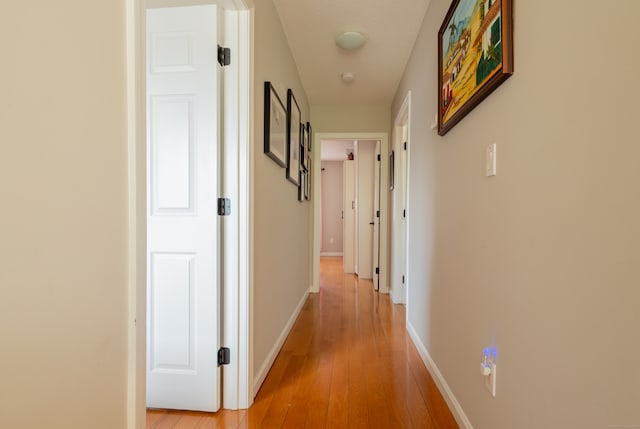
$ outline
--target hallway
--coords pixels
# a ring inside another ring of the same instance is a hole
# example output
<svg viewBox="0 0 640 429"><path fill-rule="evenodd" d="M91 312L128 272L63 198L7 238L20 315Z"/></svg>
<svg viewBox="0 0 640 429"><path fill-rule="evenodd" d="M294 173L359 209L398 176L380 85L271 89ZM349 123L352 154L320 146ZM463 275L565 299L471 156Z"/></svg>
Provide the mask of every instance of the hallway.
<svg viewBox="0 0 640 429"><path fill-rule="evenodd" d="M253 406L248 410L231 411L223 410L215 414L157 410L147 411L147 428L317 428L429 428L446 429L458 427L433 381L423 364L405 329L405 310L403 306L393 305L388 296L374 293L371 282L342 272L342 257L328 257L321 260L321 292L310 296L256 398Z"/></svg>

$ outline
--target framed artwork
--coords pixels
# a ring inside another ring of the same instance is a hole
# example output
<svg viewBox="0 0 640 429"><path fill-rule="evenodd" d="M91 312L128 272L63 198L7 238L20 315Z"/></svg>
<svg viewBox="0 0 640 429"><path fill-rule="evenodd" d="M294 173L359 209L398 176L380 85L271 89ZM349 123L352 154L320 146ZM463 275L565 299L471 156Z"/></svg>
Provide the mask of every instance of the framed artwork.
<svg viewBox="0 0 640 429"><path fill-rule="evenodd" d="M453 0L439 31L438 36L438 135L444 135L491 93L513 74L513 45L512 0Z"/></svg>
<svg viewBox="0 0 640 429"><path fill-rule="evenodd" d="M287 179L297 186L300 182L300 172L301 160L300 145L301 115L299 106L295 98L292 90L288 88L287 97L287 110L288 114L287 119L287 139L288 155L286 167L286 173Z"/></svg>
<svg viewBox="0 0 640 429"><path fill-rule="evenodd" d="M312 171L313 171L311 162L311 158L309 158L309 166L307 171L305 172L306 174L305 186L304 191L304 199L306 200L310 200L310 193L312 177Z"/></svg>
<svg viewBox="0 0 640 429"><path fill-rule="evenodd" d="M301 162L301 166L303 169L308 167L308 158L307 154L308 152L307 148L308 146L308 142L306 134L306 127L304 124L300 124L300 144Z"/></svg>
<svg viewBox="0 0 640 429"><path fill-rule="evenodd" d="M392 149L390 156L389 157L389 186L390 192L394 190L395 168L395 153Z"/></svg>
<svg viewBox="0 0 640 429"><path fill-rule="evenodd" d="M307 121L306 126L307 150L306 152L307 164L310 170L311 157L312 149L312 131L311 126L309 122L308 123Z"/></svg>
<svg viewBox="0 0 640 429"><path fill-rule="evenodd" d="M286 145L287 129L287 115L283 103L271 83L267 80L264 87L264 153L282 167L286 167L287 157Z"/></svg>
<svg viewBox="0 0 640 429"><path fill-rule="evenodd" d="M298 201L303 202L305 199L305 190L307 185L308 177L308 173L305 169L301 169L300 172L300 179L298 189Z"/></svg>
<svg viewBox="0 0 640 429"><path fill-rule="evenodd" d="M312 148L312 128L310 122L306 122L306 128L307 136L309 141L308 148L309 152L311 152Z"/></svg>

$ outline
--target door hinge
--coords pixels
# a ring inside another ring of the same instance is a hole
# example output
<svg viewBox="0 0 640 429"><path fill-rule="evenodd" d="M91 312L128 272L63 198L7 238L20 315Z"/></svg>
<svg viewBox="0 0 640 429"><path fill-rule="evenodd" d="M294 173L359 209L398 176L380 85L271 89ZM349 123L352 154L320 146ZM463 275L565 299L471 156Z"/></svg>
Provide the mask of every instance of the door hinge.
<svg viewBox="0 0 640 429"><path fill-rule="evenodd" d="M224 365L228 365L230 362L230 349L225 347L221 347L218 351L218 366Z"/></svg>
<svg viewBox="0 0 640 429"><path fill-rule="evenodd" d="M217 51L218 58L218 62L220 66L226 66L230 65L230 48L225 48L218 45L218 53Z"/></svg>
<svg viewBox="0 0 640 429"><path fill-rule="evenodd" d="M375 270L375 274L379 275L379 267L376 267Z"/></svg>
<svg viewBox="0 0 640 429"><path fill-rule="evenodd" d="M377 154L377 161L381 161L381 155L379 154Z"/></svg>
<svg viewBox="0 0 640 429"><path fill-rule="evenodd" d="M407 150L407 143L405 140L404 145L404 150Z"/></svg>
<svg viewBox="0 0 640 429"><path fill-rule="evenodd" d="M231 214L230 199L226 198L218 198L218 215L221 216L227 216Z"/></svg>
<svg viewBox="0 0 640 429"><path fill-rule="evenodd" d="M403 274L402 279L402 284L405 284L405 277Z"/></svg>
<svg viewBox="0 0 640 429"><path fill-rule="evenodd" d="M403 210L403 218L406 218L406 210L407 209Z"/></svg>
<svg viewBox="0 0 640 429"><path fill-rule="evenodd" d="M376 217L379 218L380 218L380 210L377 210L376 213Z"/></svg>

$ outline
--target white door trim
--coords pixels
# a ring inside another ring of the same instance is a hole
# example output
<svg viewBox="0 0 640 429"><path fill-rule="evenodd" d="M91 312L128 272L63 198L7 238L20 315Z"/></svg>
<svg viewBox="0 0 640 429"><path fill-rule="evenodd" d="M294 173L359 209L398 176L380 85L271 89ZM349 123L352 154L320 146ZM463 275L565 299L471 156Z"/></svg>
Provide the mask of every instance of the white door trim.
<svg viewBox="0 0 640 429"><path fill-rule="evenodd" d="M126 0L127 92L128 118L128 265L128 316L126 321L128 334L127 429L144 429L146 418L146 198L146 51L145 0ZM231 319L234 326L229 332L228 344L237 343L237 351L231 353L232 363L224 374L237 381L237 395L229 395L225 389L224 408L247 408L252 404L254 394L252 385L251 340L251 299L253 252L250 231L252 227L252 214L249 210L252 190L250 142L253 134L253 125L250 113L253 97L252 72L252 53L253 0L222 0L223 7L236 11L238 48L235 53L239 66L237 72L237 128L237 161L237 201L233 206L237 215L237 226L238 258L236 262L237 295L232 295L231 302L225 300L225 325ZM233 35L224 34L226 39L234 40Z"/></svg>
<svg viewBox="0 0 640 429"><path fill-rule="evenodd" d="M224 233L226 237L234 237L234 240L225 240L224 254L234 256L225 258L223 339L223 346L231 348L231 363L223 367L223 380L222 407L226 409L248 408L253 401L252 374L250 368L250 292L252 265L250 232L250 219L252 171L250 164L251 119L251 77L252 55L251 51L252 29L251 11L247 10L226 10L225 15L225 47L231 48L231 63L224 71L224 153L225 173L223 196L231 199L231 215L224 219Z"/></svg>
<svg viewBox="0 0 640 429"><path fill-rule="evenodd" d="M320 249L321 245L320 230L320 172L321 168L320 145L322 140L379 140L381 144L381 151L382 159L388 159L389 149L389 137L387 133L314 133L313 144L313 204L312 210L313 214L312 267L312 283L310 293L318 293L320 289ZM380 227L380 282L379 293L389 293L388 232L389 225L388 206L389 193L388 186L383 185L388 183L388 164L383 162L381 170L381 181L383 188L380 197L380 208L381 212Z"/></svg>
<svg viewBox="0 0 640 429"><path fill-rule="evenodd" d="M392 254L392 271L402 271L405 276L404 292L403 296L399 296L391 284L391 298L394 303L403 303L409 306L407 293L410 282L408 262L408 254L410 235L410 210L409 187L410 189L409 176L411 143L410 139L411 131L411 91L408 91L399 110L394 122L393 140L396 153L395 159L396 165L400 165L401 156L399 156L402 143L401 128L406 126L407 139L406 162L404 170L396 168L396 175L402 174L402 191L406 196L406 200L405 207L407 215L405 221L404 238L399 238L404 240L405 259L404 257L403 267L397 267L394 261L396 260ZM399 239L395 234L390 248L395 248L395 242Z"/></svg>

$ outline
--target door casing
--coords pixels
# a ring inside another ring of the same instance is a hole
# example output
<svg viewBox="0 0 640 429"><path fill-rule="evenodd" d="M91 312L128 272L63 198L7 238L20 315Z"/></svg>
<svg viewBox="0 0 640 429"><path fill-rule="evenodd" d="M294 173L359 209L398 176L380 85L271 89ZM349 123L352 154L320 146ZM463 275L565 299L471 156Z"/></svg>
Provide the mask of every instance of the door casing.
<svg viewBox="0 0 640 429"><path fill-rule="evenodd" d="M382 160L389 156L389 138L387 133L372 132L352 133L314 133L313 140L313 179L312 200L313 206L311 211L313 230L311 261L312 266L310 292L317 294L320 290L320 249L321 245L320 228L320 173L321 167L320 152L321 140L359 140L380 141ZM389 196L388 187L383 185L380 197L381 216L380 221L380 269L379 292L384 293L389 293L389 254L388 243L389 221L388 210ZM388 165L384 162L381 166L381 180L383 184L388 183Z"/></svg>
<svg viewBox="0 0 640 429"><path fill-rule="evenodd" d="M249 235L252 228L252 217L250 200L252 185L252 154L250 144L254 126L250 114L253 97L252 66L253 0L221 0L217 3L225 9L225 46L231 48L237 61L225 73L224 94L238 94L238 97L225 97L225 128L223 142L226 163L235 160L234 168L225 169L233 177L225 177L226 186L223 190L234 202L236 216L233 221L225 222L224 233L235 245L236 258L229 258L223 289L228 290L228 284L234 280L235 293L225 294L223 344L237 351L231 354L231 364L224 367L223 409L249 408L253 400L251 349L251 301L253 250ZM146 425L146 230L146 33L145 17L146 0L126 0L127 90L128 120L127 138L128 144L128 263L128 317L126 321L128 332L127 429L144 429ZM176 6L194 4L188 0L172 0Z"/></svg>
<svg viewBox="0 0 640 429"><path fill-rule="evenodd" d="M393 135L395 156L395 186L392 197L392 240L391 247L392 251L391 258L391 298L394 303L408 304L407 299L407 292L410 282L407 260L410 236L409 199L409 190L410 184L409 180L410 152L411 147L410 136L411 93L409 90L394 122L394 131ZM401 212L406 209L406 217L402 218ZM403 147L405 140L407 144L407 150ZM400 282L404 275L404 285Z"/></svg>

